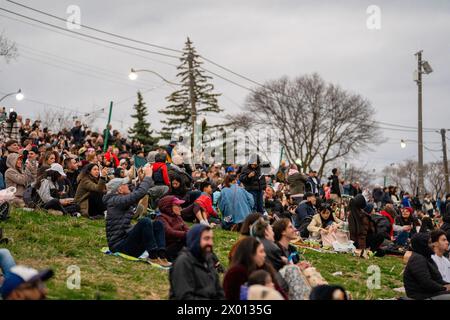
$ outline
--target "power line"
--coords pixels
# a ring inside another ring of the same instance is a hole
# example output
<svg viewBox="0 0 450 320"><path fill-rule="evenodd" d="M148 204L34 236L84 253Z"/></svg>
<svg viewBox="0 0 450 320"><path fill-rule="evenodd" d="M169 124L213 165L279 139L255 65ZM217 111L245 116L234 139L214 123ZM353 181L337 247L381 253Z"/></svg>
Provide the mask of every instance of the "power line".
<svg viewBox="0 0 450 320"><path fill-rule="evenodd" d="M124 36L119 35L115 33L105 31L92 27L83 24L79 24L81 27L101 33L111 36L119 38L125 40L137 43L142 44L161 49L179 53L183 53L183 51L166 47L139 40L134 39ZM59 20L67 23L67 19L62 18L52 14L33 8L17 2L9 0L6 0L9 2L14 4L28 9L42 14Z"/></svg>
<svg viewBox="0 0 450 320"><path fill-rule="evenodd" d="M79 61L63 57L45 51L39 50L33 48L16 42L19 46L20 51L24 50L36 55L39 55L47 59L56 60L54 59L61 60L64 64L73 65L79 68L83 68L89 71L95 72L95 74L103 74L108 77L114 78L116 80L123 79L124 75L120 73L109 70L93 65L89 64ZM149 85L151 84L153 85L157 82L147 82L140 80L134 81L143 85Z"/></svg>
<svg viewBox="0 0 450 320"><path fill-rule="evenodd" d="M152 54L159 55L172 58L179 59L179 57L177 56L167 54L136 47L101 38L85 34L71 30L55 25L24 15L4 8L0 8L0 10L4 11L17 16L36 22L45 25L61 30L67 32L75 34L92 39L103 42L126 48Z"/></svg>
<svg viewBox="0 0 450 320"><path fill-rule="evenodd" d="M64 33L50 28L18 19L5 15L0 14L0 18L1 17L18 22L24 24L40 29L65 36L92 44L113 50L119 52L138 57L154 62L156 62L170 66L177 67L177 65L164 61L152 58L133 52L128 51L114 47L101 43L93 41L73 35Z"/></svg>

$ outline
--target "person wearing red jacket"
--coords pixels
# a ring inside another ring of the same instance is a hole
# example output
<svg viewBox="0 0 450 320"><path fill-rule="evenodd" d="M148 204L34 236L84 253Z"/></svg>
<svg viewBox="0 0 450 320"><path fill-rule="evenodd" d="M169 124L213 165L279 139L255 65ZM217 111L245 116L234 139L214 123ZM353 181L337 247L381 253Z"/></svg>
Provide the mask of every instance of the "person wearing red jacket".
<svg viewBox="0 0 450 320"><path fill-rule="evenodd" d="M209 225L209 220L211 217L218 218L217 212L213 209L212 204L212 187L210 182L205 181L200 184L200 190L203 193L195 200L193 204L182 210L182 216L185 221L192 221L196 220L202 224Z"/></svg>
<svg viewBox="0 0 450 320"><path fill-rule="evenodd" d="M175 260L179 253L186 244L186 236L189 228L183 220L181 216L181 205L186 201L181 200L174 196L165 196L159 200L158 205L161 214L155 219L163 222L164 226L166 243L166 257L171 263Z"/></svg>
<svg viewBox="0 0 450 320"><path fill-rule="evenodd" d="M119 167L120 163L120 162L116 154L112 152L112 147L109 147L107 151L104 156L107 161L112 162L114 163L114 167L116 168Z"/></svg>
<svg viewBox="0 0 450 320"><path fill-rule="evenodd" d="M166 155L164 154L159 153L155 155L155 162L153 165L153 179L155 183L155 185L165 185L170 187L171 185L167 167L166 162Z"/></svg>
<svg viewBox="0 0 450 320"><path fill-rule="evenodd" d="M392 205L392 204L387 203L389 204L386 204L384 210L382 210L381 209L380 214L388 219L391 227L390 230L390 237L392 241L394 238L394 229L393 227L395 223L394 217L395 215L395 210Z"/></svg>

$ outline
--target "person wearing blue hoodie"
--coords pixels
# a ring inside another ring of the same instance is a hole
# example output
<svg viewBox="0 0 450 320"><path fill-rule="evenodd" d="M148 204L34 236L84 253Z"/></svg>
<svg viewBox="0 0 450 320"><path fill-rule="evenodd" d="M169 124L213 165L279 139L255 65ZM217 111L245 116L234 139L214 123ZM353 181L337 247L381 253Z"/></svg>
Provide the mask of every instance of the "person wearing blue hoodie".
<svg viewBox="0 0 450 320"><path fill-rule="evenodd" d="M169 275L170 286L169 299L174 300L220 300L224 299L224 292L221 286L219 276L214 265L213 256L213 230L209 226L201 224L196 224L188 232L186 238L186 246L180 253L174 263Z"/></svg>

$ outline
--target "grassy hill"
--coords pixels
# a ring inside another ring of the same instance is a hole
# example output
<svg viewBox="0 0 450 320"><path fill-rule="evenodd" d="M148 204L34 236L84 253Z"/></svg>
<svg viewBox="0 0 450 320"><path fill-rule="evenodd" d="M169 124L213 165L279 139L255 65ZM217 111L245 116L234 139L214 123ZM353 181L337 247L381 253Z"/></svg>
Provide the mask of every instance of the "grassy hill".
<svg viewBox="0 0 450 320"><path fill-rule="evenodd" d="M17 263L39 268L51 267L55 272L55 276L48 284L50 299L167 299L169 289L168 272L153 267L145 263L128 261L124 259L103 254L99 250L106 245L104 221L94 221L82 218L52 216L43 212L30 212L14 209L9 220L0 224L4 231L4 236L13 240L6 247L11 251ZM391 289L402 286L402 277L403 265L400 258L394 257L373 258L365 260L345 254L325 254L303 249L304 255L321 273L329 283L342 285L352 293L354 299L366 299L393 298L400 295ZM216 229L214 242L215 250L224 266L228 265L227 256L229 249L239 236L235 233ZM381 289L367 289L366 282L369 276L366 269L371 265L378 265L381 270ZM78 266L81 272L81 289L67 289L66 282L71 273L68 273L68 267L73 265ZM343 275L333 276L336 271L341 271Z"/></svg>

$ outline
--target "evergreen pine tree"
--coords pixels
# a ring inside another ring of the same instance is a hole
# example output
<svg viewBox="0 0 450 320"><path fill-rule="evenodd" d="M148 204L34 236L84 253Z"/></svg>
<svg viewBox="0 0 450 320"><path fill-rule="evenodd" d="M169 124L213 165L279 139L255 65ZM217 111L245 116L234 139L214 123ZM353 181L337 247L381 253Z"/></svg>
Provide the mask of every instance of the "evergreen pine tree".
<svg viewBox="0 0 450 320"><path fill-rule="evenodd" d="M181 80L181 89L177 90L165 99L169 102L168 106L159 112L167 116L166 120L161 121L163 127L160 133L163 139L169 139L175 129L183 129L192 130L192 113L190 87L191 79L193 83L193 93L192 97L195 102L197 116L201 114L206 115L209 113L218 113L223 111L218 105L217 97L221 95L213 93L214 87L209 81L212 77L205 75L203 70L200 68L203 63L192 44L189 38L187 38L181 59L181 65L176 68L180 71L177 75ZM190 59L192 62L192 67L190 70Z"/></svg>
<svg viewBox="0 0 450 320"><path fill-rule="evenodd" d="M158 143L158 139L152 136L154 130L150 130L150 123L147 122L146 117L148 116L148 112L140 90L137 93L138 100L134 107L136 113L131 116L131 117L136 119L136 122L134 123L133 127L128 130L129 135L130 133L130 138L140 141L144 145L144 149L147 153L149 151Z"/></svg>

